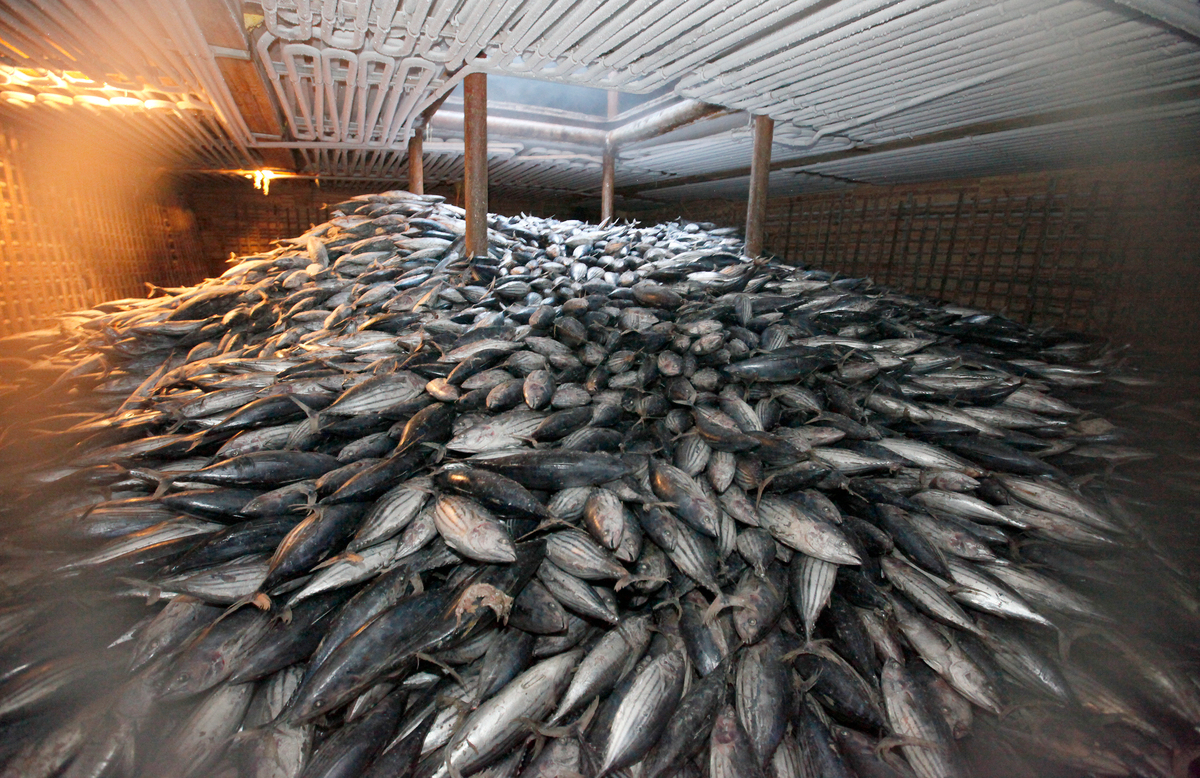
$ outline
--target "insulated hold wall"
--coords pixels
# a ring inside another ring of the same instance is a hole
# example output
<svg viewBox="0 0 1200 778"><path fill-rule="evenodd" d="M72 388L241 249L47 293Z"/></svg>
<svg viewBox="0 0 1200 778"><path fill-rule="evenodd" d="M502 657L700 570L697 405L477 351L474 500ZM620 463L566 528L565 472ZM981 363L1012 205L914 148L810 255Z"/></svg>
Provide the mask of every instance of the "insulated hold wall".
<svg viewBox="0 0 1200 778"><path fill-rule="evenodd" d="M147 295L147 282L161 286L191 285L221 269L202 253L192 217L173 193L159 185L150 172L115 176L100 159L91 167L79 164L51 169L38 143L8 129L0 128L0 336L43 327L54 314L85 308L110 299Z"/></svg>
<svg viewBox="0 0 1200 778"><path fill-rule="evenodd" d="M206 256L227 260L231 254L242 256L270 250L275 240L297 236L329 218L326 207L360 194L377 192L404 186L404 182L384 181L376 183L362 182L352 185L340 182L337 186L316 183L311 179L281 179L272 181L267 196L255 189L251 182L226 176L188 177L180 186L187 207L194 213ZM542 195L517 196L489 192L489 207L492 212L510 215L525 212L540 216L556 216L561 219L575 218L599 221L598 203L570 199L553 192ZM461 204L461 188L434 187L426 193L443 195L450 204Z"/></svg>
<svg viewBox="0 0 1200 778"><path fill-rule="evenodd" d="M1189 340L1200 328L1200 307L1195 301L1200 290L1200 169L1163 165L1142 165L1128 168L1050 173L930 184L856 188L769 200L765 250L803 265L851 276L867 276L892 288L1004 314L1023 323L1064 328L1135 341L1143 346L1177 353L1200 367L1200 353ZM662 208L651 219L679 216L733 226L744 224L745 203L704 201Z"/></svg>

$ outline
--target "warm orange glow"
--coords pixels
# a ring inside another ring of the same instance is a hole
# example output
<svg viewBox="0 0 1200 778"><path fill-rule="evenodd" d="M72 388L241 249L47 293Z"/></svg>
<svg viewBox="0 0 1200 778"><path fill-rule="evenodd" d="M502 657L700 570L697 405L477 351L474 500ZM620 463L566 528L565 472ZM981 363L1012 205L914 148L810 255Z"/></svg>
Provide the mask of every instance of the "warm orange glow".
<svg viewBox="0 0 1200 778"><path fill-rule="evenodd" d="M179 100L163 99L164 95L156 89L146 87L139 89L95 81L80 71L53 71L44 69L0 65L0 91L7 86L16 88L4 92L0 98L12 104L23 106L37 104L61 109L71 105L112 108L126 110L183 111L212 113L213 107L194 94L183 94ZM124 79L124 75L117 73L110 76L113 80Z"/></svg>
<svg viewBox="0 0 1200 778"><path fill-rule="evenodd" d="M5 39L0 38L0 45L2 45L6 48L12 51L22 58L29 59L30 57L26 53L4 40Z"/></svg>
<svg viewBox="0 0 1200 778"><path fill-rule="evenodd" d="M281 177L278 173L269 169L261 169L244 174L253 180L256 188L261 190L265 196L269 194L270 183L274 178Z"/></svg>
<svg viewBox="0 0 1200 778"><path fill-rule="evenodd" d="M72 61L78 61L75 57L48 37L44 37L47 43L66 57Z"/></svg>
<svg viewBox="0 0 1200 778"><path fill-rule="evenodd" d="M199 103L189 97L176 103L176 107L182 110L186 110L207 112L211 112L212 108L208 105L203 103Z"/></svg>

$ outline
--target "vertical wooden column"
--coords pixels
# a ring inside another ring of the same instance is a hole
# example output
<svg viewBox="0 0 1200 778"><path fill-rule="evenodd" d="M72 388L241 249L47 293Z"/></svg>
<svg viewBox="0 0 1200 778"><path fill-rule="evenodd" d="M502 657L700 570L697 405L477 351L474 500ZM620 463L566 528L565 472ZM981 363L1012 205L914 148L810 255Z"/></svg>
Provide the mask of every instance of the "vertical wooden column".
<svg viewBox="0 0 1200 778"><path fill-rule="evenodd" d="M745 255L751 257L759 257L763 250L765 217L771 157L771 148L773 133L773 120L766 116L755 116L749 197L747 208Z"/></svg>
<svg viewBox="0 0 1200 778"><path fill-rule="evenodd" d="M483 73L471 73L464 78L464 123L465 145L464 163L465 167L464 181L466 220L465 249L467 256L482 256L487 254L487 209L488 205L487 134L487 76Z"/></svg>
<svg viewBox="0 0 1200 778"><path fill-rule="evenodd" d="M424 126L417 128L408 143L409 177L408 190L415 194L424 194L423 187L423 144Z"/></svg>
<svg viewBox="0 0 1200 778"><path fill-rule="evenodd" d="M614 213L615 167L615 148L609 144L605 145L603 157L601 199L601 217L604 222L612 220Z"/></svg>

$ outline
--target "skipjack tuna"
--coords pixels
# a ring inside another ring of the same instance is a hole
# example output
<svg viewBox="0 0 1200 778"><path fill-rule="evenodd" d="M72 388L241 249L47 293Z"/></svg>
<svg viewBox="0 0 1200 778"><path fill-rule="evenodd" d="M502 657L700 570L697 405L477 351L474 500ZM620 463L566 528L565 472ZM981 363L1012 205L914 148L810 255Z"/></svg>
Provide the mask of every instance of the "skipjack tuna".
<svg viewBox="0 0 1200 778"><path fill-rule="evenodd" d="M1047 760L1075 773L1166 776L1182 733L1200 725L1200 690L1170 647L1149 643L1107 609L1102 594L1127 581L1117 559L1155 559L1137 520L1095 474L1146 455L1120 442L1113 425L1063 399L1105 382L1103 346L1061 333L1035 332L1005 319L743 254L731 231L684 223L645 226L491 216L487 256L463 256L464 213L435 197L396 192L354 198L334 208L334 218L197 286L63 316L58 328L8 340L30 356L8 404L29 417L6 435L0 694L2 776L690 776L892 776L1035 775ZM1156 594L1182 612L1198 600L1167 562L1155 565Z"/></svg>

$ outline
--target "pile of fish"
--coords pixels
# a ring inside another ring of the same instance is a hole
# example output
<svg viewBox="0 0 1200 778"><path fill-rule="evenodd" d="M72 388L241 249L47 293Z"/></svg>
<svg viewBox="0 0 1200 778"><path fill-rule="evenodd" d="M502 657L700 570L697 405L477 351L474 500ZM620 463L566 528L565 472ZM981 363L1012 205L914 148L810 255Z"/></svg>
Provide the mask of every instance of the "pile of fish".
<svg viewBox="0 0 1200 778"><path fill-rule="evenodd" d="M1198 604L1190 582L1157 547L1107 476L1145 455L1077 400L1106 382L1104 345L772 260L746 258L731 231L683 222L645 226L491 216L487 256L463 256L464 213L434 197L392 191L335 205L331 220L202 284L65 316L56 328L5 340L5 368L0 629L0 776L591 776L753 778L1008 775L1175 775L1196 742L1200 694L1177 644L1192 640ZM1167 634L1138 620L1150 605L1173 617Z"/></svg>

